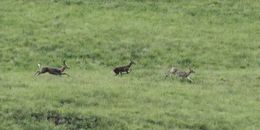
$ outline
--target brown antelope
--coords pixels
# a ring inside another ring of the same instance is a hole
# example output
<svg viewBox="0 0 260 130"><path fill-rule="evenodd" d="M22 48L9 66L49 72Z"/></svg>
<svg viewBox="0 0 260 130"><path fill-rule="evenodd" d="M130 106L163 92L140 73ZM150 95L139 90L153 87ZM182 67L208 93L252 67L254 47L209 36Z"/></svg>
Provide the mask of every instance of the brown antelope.
<svg viewBox="0 0 260 130"><path fill-rule="evenodd" d="M178 77L182 78L183 79L188 79L191 83L192 81L190 77L189 77L191 73L195 73L195 71L189 68L189 70L190 71L186 72L182 70L178 70L178 68L176 72L175 71L175 76Z"/></svg>
<svg viewBox="0 0 260 130"><path fill-rule="evenodd" d="M172 67L167 73L165 77L166 79L168 76L172 77L170 76L175 75L177 77L181 77L179 78L190 80L188 81L192 82L191 78L189 76L192 74L190 73L195 73L195 71L191 69L190 68L188 72L186 72L182 70L180 70L174 67Z"/></svg>
<svg viewBox="0 0 260 130"><path fill-rule="evenodd" d="M130 63L128 65L124 66L117 67L113 69L114 72L117 76L118 74L122 75L123 72L124 74L124 72L128 74L129 72L130 67L134 64L136 63L132 61L130 61Z"/></svg>
<svg viewBox="0 0 260 130"><path fill-rule="evenodd" d="M64 60L63 62L63 66L59 68L53 67L43 66L42 68L40 64L38 64L39 70L34 74L37 76L41 74L47 73L48 72L49 74L56 75L60 75L58 76L65 75L70 76L69 74L65 73L64 74L65 69L69 69L69 68L65 62Z"/></svg>

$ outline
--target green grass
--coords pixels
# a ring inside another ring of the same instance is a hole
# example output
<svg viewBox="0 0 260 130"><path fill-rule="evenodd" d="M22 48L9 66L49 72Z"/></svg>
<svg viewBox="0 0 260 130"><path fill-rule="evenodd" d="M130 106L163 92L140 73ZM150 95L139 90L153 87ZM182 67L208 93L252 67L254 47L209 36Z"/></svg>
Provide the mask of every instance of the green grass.
<svg viewBox="0 0 260 130"><path fill-rule="evenodd" d="M260 127L258 122L260 118L259 113L259 77L255 77L259 72L253 70L236 72L238 70L228 71L211 71L211 72L200 70L198 74L194 78L195 82L191 84L177 80L164 80L156 71L153 76L145 75L146 71L140 71L121 77L115 77L108 71L103 69L98 71L90 71L83 73L80 71L71 71L72 77L67 78L45 75L35 78L28 72L14 72L6 73L1 76L1 110L2 118L6 120L1 123L3 128L10 128L9 124L16 124L17 126L10 125L13 127L36 129L44 129L80 127L87 128L86 123L69 125L58 125L56 128L52 121L48 122L47 118L48 112L55 112L65 116L86 118L91 117L97 118L98 122L95 128L100 129L200 129L252 129ZM38 120L30 115L34 113L46 115Z"/></svg>
<svg viewBox="0 0 260 130"><path fill-rule="evenodd" d="M107 129L116 130L127 129L131 130L140 129L174 129L178 130L193 129L207 130L232 129L250 130L259 129L260 111L260 99L259 95L260 73L260 36L260 3L255 0L246 0L242 1L232 0L228 1L220 0L198 0L194 1L182 0L134 0L130 1L110 0L105 1L99 0L95 1L87 0L0 0L0 7L0 123L0 129ZM59 66L64 58L72 68L67 71L72 77L57 77L45 74L35 78L33 75L37 69L37 64ZM176 79L164 79L164 74L171 64L183 69L191 67L197 72L192 76L194 82L190 83ZM129 63L130 58L137 62L130 74L118 78L112 72L113 67Z"/></svg>

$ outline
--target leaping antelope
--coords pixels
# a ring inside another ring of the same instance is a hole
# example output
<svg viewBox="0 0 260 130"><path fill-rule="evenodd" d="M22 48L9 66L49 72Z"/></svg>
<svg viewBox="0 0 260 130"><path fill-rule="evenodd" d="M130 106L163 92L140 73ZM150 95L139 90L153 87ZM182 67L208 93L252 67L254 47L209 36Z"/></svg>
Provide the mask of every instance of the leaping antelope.
<svg viewBox="0 0 260 130"><path fill-rule="evenodd" d="M188 81L192 82L192 80L189 76L192 74L190 73L195 73L195 71L191 69L190 68L188 72L185 72L185 71L175 68L176 67L172 67L166 74L165 78L169 77L173 77L171 76L174 75L177 77L181 77L179 78L190 80Z"/></svg>
<svg viewBox="0 0 260 130"><path fill-rule="evenodd" d="M35 74L35 76L37 76L41 74L47 73L48 72L49 74L56 75L60 75L58 76L65 75L70 76L69 74L65 73L64 74L65 69L69 69L70 68L66 63L64 59L63 64L63 66L59 68L55 67L53 67L43 66L42 68L40 64L38 64L39 69Z"/></svg>
<svg viewBox="0 0 260 130"><path fill-rule="evenodd" d="M182 70L177 70L175 73L176 76L181 78L184 79L188 79L191 83L192 81L193 80L189 77L191 73L195 73L195 71L189 68L189 70L190 71L186 72Z"/></svg>
<svg viewBox="0 0 260 130"><path fill-rule="evenodd" d="M124 66L117 67L113 69L114 72L117 76L118 74L122 75L123 72L124 74L124 72L128 74L129 72L130 67L134 64L136 63L132 61L130 61L130 63L128 65Z"/></svg>

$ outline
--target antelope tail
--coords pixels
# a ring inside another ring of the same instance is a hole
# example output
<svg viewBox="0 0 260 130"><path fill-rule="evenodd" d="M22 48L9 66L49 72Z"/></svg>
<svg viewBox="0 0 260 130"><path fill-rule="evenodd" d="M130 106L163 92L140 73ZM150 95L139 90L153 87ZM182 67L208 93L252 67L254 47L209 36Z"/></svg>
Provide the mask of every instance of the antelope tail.
<svg viewBox="0 0 260 130"><path fill-rule="evenodd" d="M41 67L41 65L39 63L38 66L39 70Z"/></svg>

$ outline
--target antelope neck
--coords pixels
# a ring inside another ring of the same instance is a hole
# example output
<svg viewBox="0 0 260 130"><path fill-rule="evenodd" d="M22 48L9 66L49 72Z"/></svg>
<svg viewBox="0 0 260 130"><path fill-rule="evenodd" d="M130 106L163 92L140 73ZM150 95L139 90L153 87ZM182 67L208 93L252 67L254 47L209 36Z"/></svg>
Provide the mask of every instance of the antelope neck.
<svg viewBox="0 0 260 130"><path fill-rule="evenodd" d="M61 68L61 72L62 72L67 68L63 67Z"/></svg>
<svg viewBox="0 0 260 130"><path fill-rule="evenodd" d="M129 63L128 67L131 67L132 63Z"/></svg>
<svg viewBox="0 0 260 130"><path fill-rule="evenodd" d="M193 72L189 71L187 75L188 76Z"/></svg>

